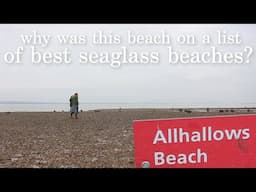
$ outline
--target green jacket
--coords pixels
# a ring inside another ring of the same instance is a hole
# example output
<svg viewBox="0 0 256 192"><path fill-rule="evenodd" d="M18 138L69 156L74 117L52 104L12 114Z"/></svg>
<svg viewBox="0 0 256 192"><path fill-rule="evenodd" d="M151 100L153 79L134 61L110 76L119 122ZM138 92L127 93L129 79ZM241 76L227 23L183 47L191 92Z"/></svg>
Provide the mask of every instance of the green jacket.
<svg viewBox="0 0 256 192"><path fill-rule="evenodd" d="M76 105L80 104L78 102L78 96L77 95L73 95L71 96L69 102L70 100L70 106Z"/></svg>

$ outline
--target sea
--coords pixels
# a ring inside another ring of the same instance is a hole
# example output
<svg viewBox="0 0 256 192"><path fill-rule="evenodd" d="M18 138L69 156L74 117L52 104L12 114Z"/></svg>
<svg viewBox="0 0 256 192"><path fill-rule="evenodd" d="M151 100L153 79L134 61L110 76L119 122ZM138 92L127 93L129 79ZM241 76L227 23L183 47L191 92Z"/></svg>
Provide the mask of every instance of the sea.
<svg viewBox="0 0 256 192"><path fill-rule="evenodd" d="M199 104L194 104L160 103L80 103L79 106L79 111L103 110L104 109L157 109L155 108L164 109L187 109L191 108L200 110L205 111L206 108L255 108L256 104L222 104L218 105L214 104L215 105ZM67 112L70 110L69 103L18 103L20 104L14 103L3 103L5 104L0 104L0 112L54 112L52 111L59 112Z"/></svg>

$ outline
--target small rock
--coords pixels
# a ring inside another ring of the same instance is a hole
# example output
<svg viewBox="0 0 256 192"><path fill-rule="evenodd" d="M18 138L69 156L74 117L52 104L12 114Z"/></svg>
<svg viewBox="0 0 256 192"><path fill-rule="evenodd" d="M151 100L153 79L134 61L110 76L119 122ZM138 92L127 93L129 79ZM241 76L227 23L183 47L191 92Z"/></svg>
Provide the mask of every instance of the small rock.
<svg viewBox="0 0 256 192"><path fill-rule="evenodd" d="M76 165L70 165L72 166L68 166L68 168L75 168L73 169L78 168L80 167Z"/></svg>
<svg viewBox="0 0 256 192"><path fill-rule="evenodd" d="M41 155L39 155L35 154L35 156L33 153L32 157L33 155L33 158L37 159L41 159Z"/></svg>
<svg viewBox="0 0 256 192"><path fill-rule="evenodd" d="M11 158L11 161L14 162L18 160L18 158Z"/></svg>
<svg viewBox="0 0 256 192"><path fill-rule="evenodd" d="M36 165L32 165L32 168L40 168L40 167Z"/></svg>
<svg viewBox="0 0 256 192"><path fill-rule="evenodd" d="M47 161L43 160L39 163L42 164L47 164Z"/></svg>
<svg viewBox="0 0 256 192"><path fill-rule="evenodd" d="M65 149L64 152L65 154L70 153L70 150L69 149Z"/></svg>
<svg viewBox="0 0 256 192"><path fill-rule="evenodd" d="M106 140L100 139L101 138L97 139L98 144L106 144Z"/></svg>
<svg viewBox="0 0 256 192"><path fill-rule="evenodd" d="M93 162L97 161L99 159L97 158L93 158L92 161Z"/></svg>
<svg viewBox="0 0 256 192"><path fill-rule="evenodd" d="M47 161L41 160L36 160L36 163L41 164L47 164Z"/></svg>
<svg viewBox="0 0 256 192"><path fill-rule="evenodd" d="M15 154L15 158L16 156L18 158L24 156L21 154Z"/></svg>

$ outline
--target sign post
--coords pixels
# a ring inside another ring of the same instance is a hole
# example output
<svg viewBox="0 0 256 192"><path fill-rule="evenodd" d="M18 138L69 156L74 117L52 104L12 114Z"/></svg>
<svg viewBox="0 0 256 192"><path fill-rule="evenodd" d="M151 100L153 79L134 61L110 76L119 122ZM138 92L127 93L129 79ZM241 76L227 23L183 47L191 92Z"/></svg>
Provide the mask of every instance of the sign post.
<svg viewBox="0 0 256 192"><path fill-rule="evenodd" d="M256 167L256 115L234 115L230 116L197 117L148 120L138 120L133 122L134 132L135 154L136 168L251 168Z"/></svg>

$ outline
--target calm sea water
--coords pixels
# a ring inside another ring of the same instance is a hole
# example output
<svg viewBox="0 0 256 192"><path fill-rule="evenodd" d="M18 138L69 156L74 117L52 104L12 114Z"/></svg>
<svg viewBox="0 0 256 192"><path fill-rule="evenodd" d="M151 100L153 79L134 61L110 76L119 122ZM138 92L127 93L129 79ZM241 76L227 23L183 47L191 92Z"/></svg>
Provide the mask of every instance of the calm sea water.
<svg viewBox="0 0 256 192"><path fill-rule="evenodd" d="M0 104L0 112L18 112L37 111L41 111L45 112L50 111L69 111L70 109L69 104ZM88 111L88 110L105 109L110 109L129 108L169 108L170 106L171 105L163 104L141 104L113 103L89 103L87 104L80 104L79 106L79 110Z"/></svg>
<svg viewBox="0 0 256 192"><path fill-rule="evenodd" d="M83 103L79 105L79 110L88 111L88 110L105 109L134 108L188 108L201 108L212 107L216 108L227 107L235 107L239 108L246 107L255 107L256 105L255 104L251 104L243 105L245 104L235 105L228 104L224 105L211 105L211 106L195 104L180 104L158 103L148 103L144 104L134 103ZM54 111L54 110L58 112L65 111L69 111L69 105L68 103L66 104L0 104L0 112L40 112L38 111L46 112L50 112Z"/></svg>

